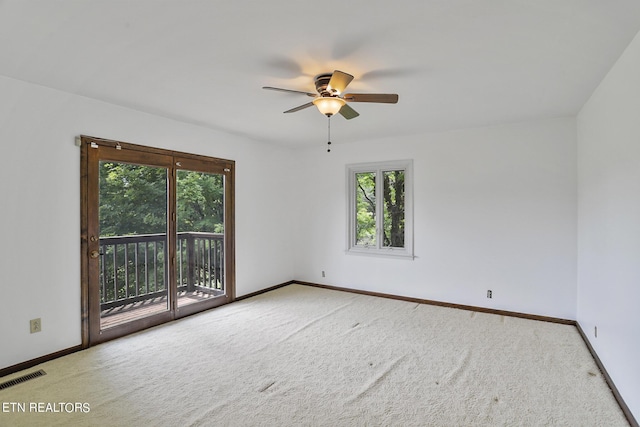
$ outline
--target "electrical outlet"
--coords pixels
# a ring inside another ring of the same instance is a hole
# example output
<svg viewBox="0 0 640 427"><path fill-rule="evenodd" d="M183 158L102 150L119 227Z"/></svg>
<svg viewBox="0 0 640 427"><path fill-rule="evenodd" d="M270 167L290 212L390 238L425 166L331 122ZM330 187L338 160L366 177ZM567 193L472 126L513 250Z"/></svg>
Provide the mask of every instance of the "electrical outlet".
<svg viewBox="0 0 640 427"><path fill-rule="evenodd" d="M35 319L30 320L30 333L34 333L41 332L41 319L39 318Z"/></svg>
<svg viewBox="0 0 640 427"><path fill-rule="evenodd" d="M323 269L322 274L323 279L325 276L325 272Z"/></svg>
<svg viewBox="0 0 640 427"><path fill-rule="evenodd" d="M487 290L487 298L491 299L492 297L492 290Z"/></svg>

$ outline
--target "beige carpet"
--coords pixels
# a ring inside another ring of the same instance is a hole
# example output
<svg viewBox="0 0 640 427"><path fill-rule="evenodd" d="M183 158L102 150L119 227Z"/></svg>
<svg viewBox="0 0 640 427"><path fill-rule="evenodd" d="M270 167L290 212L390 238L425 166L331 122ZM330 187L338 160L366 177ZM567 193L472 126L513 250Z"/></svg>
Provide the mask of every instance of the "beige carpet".
<svg viewBox="0 0 640 427"><path fill-rule="evenodd" d="M629 426L575 327L432 306L293 285L77 353L2 379L7 380L42 367L48 375L0 391L4 410L10 402L25 404L25 413L14 405L11 411L0 412L0 426L15 426L317 426Z"/></svg>

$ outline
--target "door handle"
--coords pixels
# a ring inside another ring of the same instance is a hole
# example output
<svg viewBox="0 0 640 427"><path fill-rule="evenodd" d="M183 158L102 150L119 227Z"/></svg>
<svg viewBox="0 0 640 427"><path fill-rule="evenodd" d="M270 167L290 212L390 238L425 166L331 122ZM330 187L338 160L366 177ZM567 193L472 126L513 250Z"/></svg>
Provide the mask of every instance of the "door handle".
<svg viewBox="0 0 640 427"><path fill-rule="evenodd" d="M90 257L94 259L99 257L100 253L99 252L94 250L90 252Z"/></svg>

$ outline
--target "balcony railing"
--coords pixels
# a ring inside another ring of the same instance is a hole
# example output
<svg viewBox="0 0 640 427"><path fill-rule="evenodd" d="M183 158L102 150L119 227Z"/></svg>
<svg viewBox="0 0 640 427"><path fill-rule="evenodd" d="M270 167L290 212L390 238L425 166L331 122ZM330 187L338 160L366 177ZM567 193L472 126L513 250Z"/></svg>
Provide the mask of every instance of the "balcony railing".
<svg viewBox="0 0 640 427"><path fill-rule="evenodd" d="M100 265L101 309L104 310L137 302L167 296L168 273L166 260L167 254L167 245L166 234L143 234L145 235L117 236L100 238L100 248L101 260ZM224 291L224 235L216 233L194 232L177 232L176 250L177 286L178 292L198 292L221 295Z"/></svg>

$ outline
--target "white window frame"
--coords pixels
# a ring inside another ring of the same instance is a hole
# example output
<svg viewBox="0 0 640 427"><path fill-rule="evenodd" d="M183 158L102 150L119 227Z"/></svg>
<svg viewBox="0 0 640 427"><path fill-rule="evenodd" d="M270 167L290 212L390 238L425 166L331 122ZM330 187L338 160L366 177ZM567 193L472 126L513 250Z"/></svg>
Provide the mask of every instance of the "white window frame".
<svg viewBox="0 0 640 427"><path fill-rule="evenodd" d="M354 164L346 165L347 185L347 247L346 252L350 254L384 256L414 259L413 234L413 160L390 161ZM382 175L384 171L405 170L405 176L404 188L405 194L405 201L404 248L382 247L383 238L382 234L383 204L383 196ZM376 174L376 246L356 245L356 173L371 172Z"/></svg>

